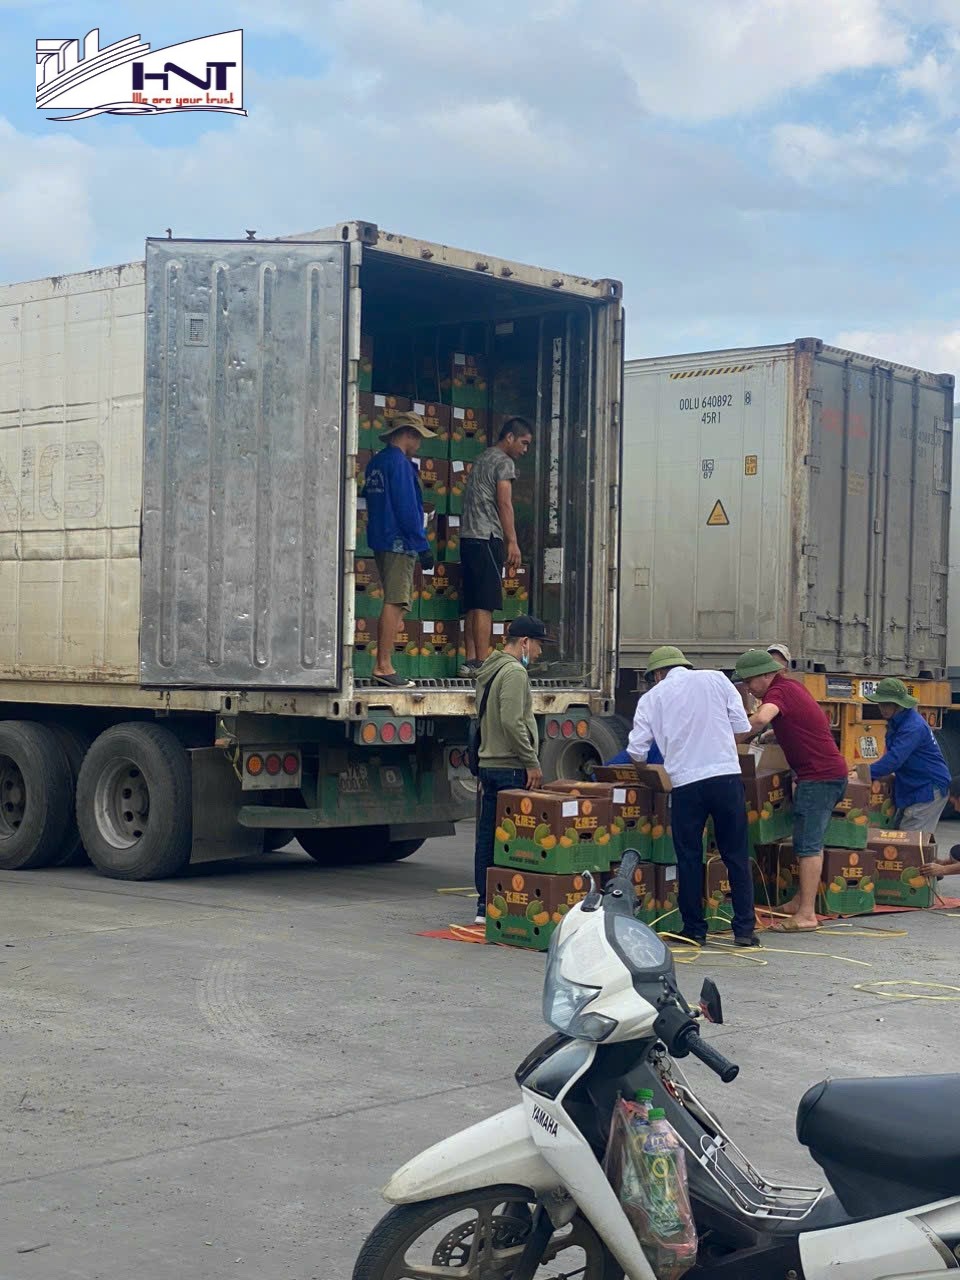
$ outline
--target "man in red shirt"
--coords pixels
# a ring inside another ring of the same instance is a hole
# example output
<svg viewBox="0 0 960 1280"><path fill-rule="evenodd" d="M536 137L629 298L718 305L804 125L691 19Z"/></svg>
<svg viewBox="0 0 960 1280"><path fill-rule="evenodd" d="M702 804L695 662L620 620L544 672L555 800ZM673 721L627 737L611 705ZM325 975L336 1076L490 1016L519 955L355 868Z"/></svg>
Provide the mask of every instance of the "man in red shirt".
<svg viewBox="0 0 960 1280"><path fill-rule="evenodd" d="M794 793L793 848L798 860L800 885L797 895L781 909L791 917L778 927L781 932L802 932L817 929L816 900L822 873L824 835L833 810L845 794L849 769L835 742L825 712L802 684L785 676L782 665L763 650L751 650L741 656L736 665L736 676L761 703L750 719L753 737L771 727L797 780Z"/></svg>

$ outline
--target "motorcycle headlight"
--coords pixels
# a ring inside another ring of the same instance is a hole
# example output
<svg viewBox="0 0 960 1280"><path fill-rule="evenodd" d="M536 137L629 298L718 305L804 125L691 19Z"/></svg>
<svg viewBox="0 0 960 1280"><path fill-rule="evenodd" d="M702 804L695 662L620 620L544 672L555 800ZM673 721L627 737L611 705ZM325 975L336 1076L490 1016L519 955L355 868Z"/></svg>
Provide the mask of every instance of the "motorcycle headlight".
<svg viewBox="0 0 960 1280"><path fill-rule="evenodd" d="M605 1039L616 1027L616 1021L596 1013L583 1013L584 1008L599 994L600 988L576 983L564 978L561 973L562 954L573 938L567 943L550 949L545 977L542 1008L544 1020L557 1031L574 1038L598 1041Z"/></svg>

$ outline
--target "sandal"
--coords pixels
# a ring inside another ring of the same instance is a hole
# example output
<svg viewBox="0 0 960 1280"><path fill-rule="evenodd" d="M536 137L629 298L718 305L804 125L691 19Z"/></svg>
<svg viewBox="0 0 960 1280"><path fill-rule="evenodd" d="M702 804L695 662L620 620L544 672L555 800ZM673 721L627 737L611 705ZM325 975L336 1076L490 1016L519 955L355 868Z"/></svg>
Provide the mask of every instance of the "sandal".
<svg viewBox="0 0 960 1280"><path fill-rule="evenodd" d="M793 918L790 918L770 927L770 932L790 934L809 933L820 931L820 925L812 926L814 927L797 925Z"/></svg>
<svg viewBox="0 0 960 1280"><path fill-rule="evenodd" d="M415 687L414 682L394 672L389 674L381 674L373 673L372 677L375 683L389 688L400 689L406 689Z"/></svg>

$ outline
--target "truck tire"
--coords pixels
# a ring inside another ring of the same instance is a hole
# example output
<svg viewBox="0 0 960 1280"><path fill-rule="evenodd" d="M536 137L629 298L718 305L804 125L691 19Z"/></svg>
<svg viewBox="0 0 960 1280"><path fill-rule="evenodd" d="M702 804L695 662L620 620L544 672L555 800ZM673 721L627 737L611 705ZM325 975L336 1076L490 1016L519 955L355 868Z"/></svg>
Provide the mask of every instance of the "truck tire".
<svg viewBox="0 0 960 1280"><path fill-rule="evenodd" d="M607 717L595 717L591 719L588 737L557 738L544 740L541 746L541 766L545 781L555 781L559 779L571 779L588 780L590 771L595 765L600 764L621 752L626 745L630 730L630 724L624 717L615 715Z"/></svg>
<svg viewBox="0 0 960 1280"><path fill-rule="evenodd" d="M70 842L73 825L74 789L70 765L63 747L53 730L44 725L23 721L0 722L0 870L30 869L54 864L63 853L65 842Z"/></svg>
<svg viewBox="0 0 960 1280"><path fill-rule="evenodd" d="M353 866L390 863L407 858L419 849L424 843L423 839L390 840L388 827L337 829L314 828L297 830L296 837L304 851L319 864L332 866Z"/></svg>
<svg viewBox="0 0 960 1280"><path fill-rule="evenodd" d="M102 875L127 880L143 880L175 876L189 864L192 842L192 786L188 754L174 734L164 727L147 723L125 723L106 730L94 741L82 764L77 791L77 816L83 842L94 866Z"/></svg>
<svg viewBox="0 0 960 1280"><path fill-rule="evenodd" d="M91 739L87 734L68 726L53 724L51 727L61 744L69 762L73 786L75 792L82 762L91 744ZM64 843L64 853L50 865L63 866L76 866L89 864L89 859L83 844L76 818L76 807L74 803L71 832Z"/></svg>

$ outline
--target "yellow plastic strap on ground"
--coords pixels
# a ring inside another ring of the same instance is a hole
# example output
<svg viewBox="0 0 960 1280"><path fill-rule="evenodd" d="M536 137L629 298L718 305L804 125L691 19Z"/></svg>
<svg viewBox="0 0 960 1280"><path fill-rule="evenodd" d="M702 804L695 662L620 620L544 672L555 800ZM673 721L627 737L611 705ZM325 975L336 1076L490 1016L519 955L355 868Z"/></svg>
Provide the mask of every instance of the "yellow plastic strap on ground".
<svg viewBox="0 0 960 1280"><path fill-rule="evenodd" d="M960 987L940 983L915 980L888 980L855 984L854 990L863 991L887 1000L920 1000L936 1002L960 1002ZM920 992L894 991L889 988L903 988L904 987L925 988L929 990ZM933 994L933 992L948 992L953 994Z"/></svg>
<svg viewBox="0 0 960 1280"><path fill-rule="evenodd" d="M434 890L437 894L446 895L454 895L471 897L476 895L476 890L474 886L439 888Z"/></svg>

